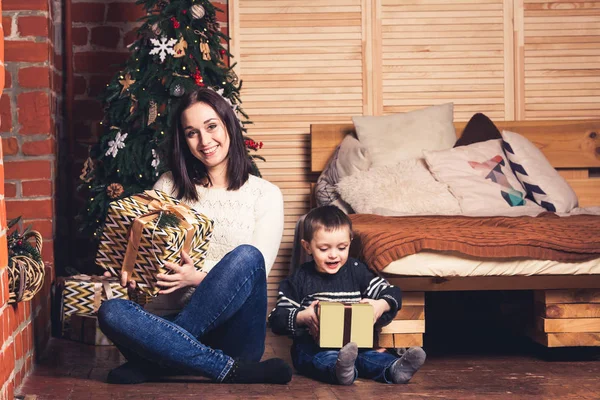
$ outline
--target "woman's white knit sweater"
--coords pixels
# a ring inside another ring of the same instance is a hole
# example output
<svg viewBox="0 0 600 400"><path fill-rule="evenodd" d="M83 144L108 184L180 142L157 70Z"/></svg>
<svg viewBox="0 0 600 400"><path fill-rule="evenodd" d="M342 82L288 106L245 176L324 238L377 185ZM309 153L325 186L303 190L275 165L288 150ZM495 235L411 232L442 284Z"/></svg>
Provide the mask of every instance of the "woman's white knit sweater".
<svg viewBox="0 0 600 400"><path fill-rule="evenodd" d="M239 190L233 191L218 188L206 188L199 185L195 186L199 196L199 201L182 201L214 221L214 228L203 270L208 272L230 251L241 244L250 244L260 250L264 257L267 275L273 265L282 239L284 218L283 199L280 189L273 184L263 179L250 175L249 179ZM169 309L180 308L191 293L183 293L179 291L168 295L160 295L149 305L148 309ZM153 187L175 197L176 193L172 176L170 172L162 175Z"/></svg>

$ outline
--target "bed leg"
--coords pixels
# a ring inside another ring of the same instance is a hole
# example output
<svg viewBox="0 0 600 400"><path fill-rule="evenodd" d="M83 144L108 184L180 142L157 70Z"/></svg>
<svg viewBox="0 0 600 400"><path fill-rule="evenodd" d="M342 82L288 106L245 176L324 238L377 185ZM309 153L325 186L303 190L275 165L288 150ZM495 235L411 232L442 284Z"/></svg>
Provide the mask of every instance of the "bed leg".
<svg viewBox="0 0 600 400"><path fill-rule="evenodd" d="M600 289L562 289L560 290L541 290L535 291L535 321L532 334L532 338L539 343L547 347L594 346L600 346Z"/></svg>
<svg viewBox="0 0 600 400"><path fill-rule="evenodd" d="M403 292L402 307L393 321L382 329L378 336L378 343L379 347L392 348L397 348L419 346L423 346L423 335L425 331L425 309L424 292Z"/></svg>

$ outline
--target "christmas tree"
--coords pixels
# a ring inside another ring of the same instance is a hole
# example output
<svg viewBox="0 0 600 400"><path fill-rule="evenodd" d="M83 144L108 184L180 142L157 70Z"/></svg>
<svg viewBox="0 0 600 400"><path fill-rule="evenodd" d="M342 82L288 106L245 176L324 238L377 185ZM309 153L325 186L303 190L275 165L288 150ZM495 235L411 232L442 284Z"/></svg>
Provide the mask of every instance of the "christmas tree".
<svg viewBox="0 0 600 400"><path fill-rule="evenodd" d="M249 123L247 116L239 106L241 83L232 68L225 64L224 59L232 56L223 45L229 38L221 32L216 17L217 9L208 0L138 0L136 4L143 6L147 12L138 31L138 39L130 45L131 55L126 63L108 84L102 98L105 109L105 115L103 121L104 131L99 141L91 150L82 172L80 188L88 193L87 203L81 214L81 230L88 235L100 238L109 202L149 189L168 166L161 149L167 149L173 123L172 118L183 95L201 87L211 87L231 103L244 125ZM246 136L246 146L256 175L260 175L254 159L263 159L255 152L263 145Z"/></svg>

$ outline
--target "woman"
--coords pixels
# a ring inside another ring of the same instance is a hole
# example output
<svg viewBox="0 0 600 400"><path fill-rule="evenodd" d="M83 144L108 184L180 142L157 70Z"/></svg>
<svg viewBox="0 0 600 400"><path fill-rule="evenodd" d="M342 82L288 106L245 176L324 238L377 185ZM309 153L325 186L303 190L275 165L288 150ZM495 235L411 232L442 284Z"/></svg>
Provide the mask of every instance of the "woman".
<svg viewBox="0 0 600 400"><path fill-rule="evenodd" d="M175 129L171 151L171 171L161 176L154 187L180 199L215 221L213 235L202 271L196 270L189 256L182 252L182 265L165 263L173 274L157 276L160 294L148 307L149 312L132 302L118 299L104 302L98 314L101 330L112 340L129 362L109 372L108 383L140 383L169 372L207 376L217 382L263 383L287 383L291 378L292 370L281 358L259 362L264 352L266 327L266 277L273 264L281 241L283 229L283 200L281 192L275 185L249 174L251 168L238 120L229 103L217 93L209 89L199 89L184 98L176 114ZM123 273L120 282L133 288L136 284ZM173 319L156 316L175 311L184 307Z"/></svg>

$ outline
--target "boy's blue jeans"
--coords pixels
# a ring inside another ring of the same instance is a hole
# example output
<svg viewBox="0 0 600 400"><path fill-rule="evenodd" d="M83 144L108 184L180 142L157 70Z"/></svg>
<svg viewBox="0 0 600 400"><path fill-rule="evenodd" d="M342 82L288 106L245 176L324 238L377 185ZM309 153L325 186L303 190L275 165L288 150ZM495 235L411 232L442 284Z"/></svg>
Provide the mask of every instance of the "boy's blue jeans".
<svg viewBox="0 0 600 400"><path fill-rule="evenodd" d="M233 365L234 358L248 362L259 362L265 347L267 295L264 259L260 251L249 245L242 245L227 254L210 272L194 292L189 302L172 322L143 310L139 305L127 300L115 299L104 302L100 308L98 314L100 328L129 361L143 367L158 371L202 375L219 382L223 380Z"/></svg>
<svg viewBox="0 0 600 400"><path fill-rule="evenodd" d="M291 349L291 353L293 364L297 371L302 374L326 383L338 384L335 372L335 366L339 352L338 350L322 349L310 337L302 337L295 339ZM381 382L392 383L386 376L386 370L399 358L388 352L380 352L370 349L360 349L355 364L355 378L359 377L367 379L372 379Z"/></svg>

